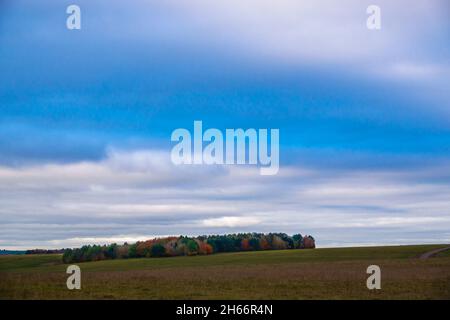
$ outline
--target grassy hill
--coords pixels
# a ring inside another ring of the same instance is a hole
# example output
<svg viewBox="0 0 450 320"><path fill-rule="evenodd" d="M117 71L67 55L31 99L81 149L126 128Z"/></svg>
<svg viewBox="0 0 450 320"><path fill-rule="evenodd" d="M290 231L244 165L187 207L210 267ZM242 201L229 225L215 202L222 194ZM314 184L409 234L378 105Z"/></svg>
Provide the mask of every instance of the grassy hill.
<svg viewBox="0 0 450 320"><path fill-rule="evenodd" d="M78 263L82 271L82 289L71 291L66 288L66 280L68 276L65 272L67 265L62 264L60 255L0 256L0 299L190 299L450 299L450 256L446 253L427 260L416 259L420 254L443 246L441 245L420 245L411 246L313 249L228 253L205 256L163 258L146 258ZM380 265L382 272L382 290L370 291L366 288L366 267L372 264Z"/></svg>

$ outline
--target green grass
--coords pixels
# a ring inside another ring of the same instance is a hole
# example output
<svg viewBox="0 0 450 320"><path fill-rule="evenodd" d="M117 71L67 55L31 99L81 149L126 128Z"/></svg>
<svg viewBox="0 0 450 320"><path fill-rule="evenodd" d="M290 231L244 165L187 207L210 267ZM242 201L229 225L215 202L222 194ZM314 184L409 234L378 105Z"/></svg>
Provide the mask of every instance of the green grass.
<svg viewBox="0 0 450 320"><path fill-rule="evenodd" d="M49 270L48 267L62 264L61 255L48 254L50 255L10 255L0 256L0 272L9 271L9 272L14 271L38 271Z"/></svg>
<svg viewBox="0 0 450 320"><path fill-rule="evenodd" d="M69 291L66 287L65 282L68 276L65 272L67 265L62 264L60 255L0 256L0 298L9 299L163 299L357 299L450 299L450 256L442 252L438 257L426 260L415 259L422 253L441 247L443 245L419 245L417 246L403 246L290 250L228 253L203 256L164 258L147 258L79 263L82 273L82 290ZM378 264L382 269L382 291L370 291L365 287L366 269L369 264Z"/></svg>
<svg viewBox="0 0 450 320"><path fill-rule="evenodd" d="M443 245L419 245L413 246L367 247L310 249L296 250L286 250L258 251L216 254L208 256L198 256L163 258L148 258L126 259L108 260L93 262L76 263L85 271L119 271L181 267L242 265L277 264L324 262L361 260L414 258L424 252L443 247ZM61 262L61 255L23 255L19 256L8 256L0 257L0 271L21 272L56 272L65 270L66 266Z"/></svg>
<svg viewBox="0 0 450 320"><path fill-rule="evenodd" d="M446 257L450 258L450 250L444 250L446 251L441 252L436 255L436 257Z"/></svg>

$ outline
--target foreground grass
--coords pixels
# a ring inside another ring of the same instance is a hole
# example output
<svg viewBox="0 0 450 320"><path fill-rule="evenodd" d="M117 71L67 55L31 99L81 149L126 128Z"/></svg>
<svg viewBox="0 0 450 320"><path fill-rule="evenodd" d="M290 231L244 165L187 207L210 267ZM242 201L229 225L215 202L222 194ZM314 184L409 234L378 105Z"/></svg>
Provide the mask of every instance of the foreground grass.
<svg viewBox="0 0 450 320"><path fill-rule="evenodd" d="M345 248L228 253L208 256L115 260L82 263L78 264L82 271L82 290L68 291L65 283L68 276L65 272L67 265L61 264L61 255L14 256L0 257L0 298L7 299L208 299L450 299L450 256L445 256L424 260L415 259L420 254L443 246L435 245L410 246ZM370 291L366 288L366 267L371 264L378 264L382 270L382 290Z"/></svg>

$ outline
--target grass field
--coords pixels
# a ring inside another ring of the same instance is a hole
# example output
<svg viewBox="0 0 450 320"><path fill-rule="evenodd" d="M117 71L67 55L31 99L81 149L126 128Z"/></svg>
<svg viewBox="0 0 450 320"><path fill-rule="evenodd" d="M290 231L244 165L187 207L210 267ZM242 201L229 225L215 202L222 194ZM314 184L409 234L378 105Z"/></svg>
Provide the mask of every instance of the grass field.
<svg viewBox="0 0 450 320"><path fill-rule="evenodd" d="M66 288L66 265L62 264L60 255L40 255L0 256L0 299L7 299L450 299L450 256L447 251L427 260L416 259L420 254L444 246L440 245L420 245L412 246L314 249L230 253L205 256L119 260L79 263L82 273L82 290L70 290ZM367 290L366 285L366 268L372 264L380 265L382 274L382 290Z"/></svg>

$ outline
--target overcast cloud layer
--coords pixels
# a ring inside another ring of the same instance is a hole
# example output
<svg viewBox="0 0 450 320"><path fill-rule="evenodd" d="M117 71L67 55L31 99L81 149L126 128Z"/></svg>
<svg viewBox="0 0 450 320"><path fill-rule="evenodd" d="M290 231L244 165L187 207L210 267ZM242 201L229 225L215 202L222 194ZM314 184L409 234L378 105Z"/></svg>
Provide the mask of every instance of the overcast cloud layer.
<svg viewBox="0 0 450 320"><path fill-rule="evenodd" d="M82 30L67 31L65 1L0 0L0 248L57 248L92 243L132 241L167 235L243 232L278 232L314 234L319 246L329 246L450 242L450 33L450 9L448 0L383 0L375 1L382 9L382 30L370 32L366 27L366 8L374 1L290 0L136 0L130 1L76 0L82 11ZM277 176L260 176L256 166L173 166L170 161L170 132L179 127L191 129L194 120L202 120L205 128L279 128L281 167Z"/></svg>
<svg viewBox="0 0 450 320"><path fill-rule="evenodd" d="M448 181L440 182L443 172L448 172L449 166L412 172L386 171L373 172L361 170L352 172L303 169L299 167L283 167L277 176L259 176L257 168L240 166L171 166L169 153L148 150L129 152L111 151L104 161L54 165L42 165L24 168L0 168L1 190L0 204L3 224L0 241L2 247L11 248L70 246L91 243L121 242L148 238L154 236L187 234L191 235L251 231L281 231L289 233L306 232L314 234L321 246L337 245L448 242L450 238L450 217L447 211L450 205Z"/></svg>

